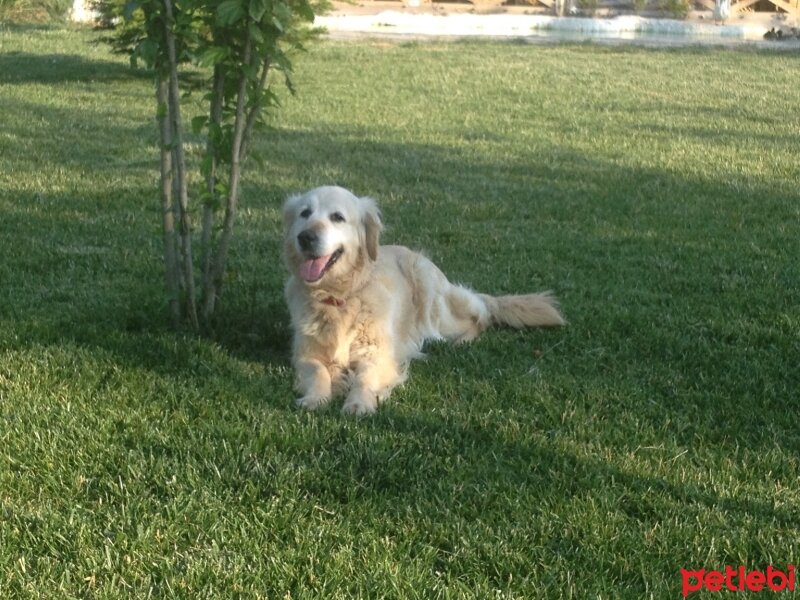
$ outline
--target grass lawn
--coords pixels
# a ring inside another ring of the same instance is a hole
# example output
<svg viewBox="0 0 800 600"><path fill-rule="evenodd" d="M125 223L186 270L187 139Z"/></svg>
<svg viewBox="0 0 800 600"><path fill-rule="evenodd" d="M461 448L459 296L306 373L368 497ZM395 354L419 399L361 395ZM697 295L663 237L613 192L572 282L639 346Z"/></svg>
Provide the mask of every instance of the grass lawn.
<svg viewBox="0 0 800 600"><path fill-rule="evenodd" d="M679 598L682 569L779 568L800 560L800 137L800 54L711 49L655 49L480 43L321 43L297 60L297 98L288 97L260 147L267 163L249 165L225 301L214 335L197 338L169 331L160 260L157 145L152 81L92 42L97 34L69 28L0 26L0 592L2 598ZM316 415L295 410L288 354L288 317L282 298L279 209L287 194L325 183L337 183L379 199L388 228L384 240L424 250L453 279L493 293L553 289L570 323L563 331L493 331L466 348L436 344L374 419L344 418L336 405Z"/></svg>

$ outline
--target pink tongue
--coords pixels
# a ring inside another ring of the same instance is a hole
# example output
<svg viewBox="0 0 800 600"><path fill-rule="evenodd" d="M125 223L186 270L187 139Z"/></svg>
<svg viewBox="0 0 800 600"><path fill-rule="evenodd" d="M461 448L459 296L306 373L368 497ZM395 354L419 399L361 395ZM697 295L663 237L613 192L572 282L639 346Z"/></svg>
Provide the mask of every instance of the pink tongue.
<svg viewBox="0 0 800 600"><path fill-rule="evenodd" d="M324 256L318 258L310 259L303 262L300 266L300 276L307 282L312 282L320 279L327 264L331 256Z"/></svg>

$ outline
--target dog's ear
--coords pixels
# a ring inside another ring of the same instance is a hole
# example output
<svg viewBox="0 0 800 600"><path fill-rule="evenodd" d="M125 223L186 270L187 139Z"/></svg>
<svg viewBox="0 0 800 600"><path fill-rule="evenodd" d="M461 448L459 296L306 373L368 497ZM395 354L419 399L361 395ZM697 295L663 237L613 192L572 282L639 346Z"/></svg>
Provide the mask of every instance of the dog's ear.
<svg viewBox="0 0 800 600"><path fill-rule="evenodd" d="M380 212L374 200L368 197L360 198L362 209L362 222L364 227L365 239L365 245L369 258L373 261L377 260L380 235L383 228Z"/></svg>

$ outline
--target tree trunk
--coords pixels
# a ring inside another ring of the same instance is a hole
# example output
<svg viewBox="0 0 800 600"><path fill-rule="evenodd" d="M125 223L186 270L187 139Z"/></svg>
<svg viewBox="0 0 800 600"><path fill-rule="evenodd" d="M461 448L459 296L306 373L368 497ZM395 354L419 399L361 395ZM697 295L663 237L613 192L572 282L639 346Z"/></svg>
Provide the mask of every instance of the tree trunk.
<svg viewBox="0 0 800 600"><path fill-rule="evenodd" d="M169 115L171 124L174 177L179 210L181 249L184 279L186 311L193 329L199 329L195 298L194 272L192 250L192 230L188 204L188 191L180 107L180 95L178 83L177 61L175 41L173 30L174 18L171 0L164 0L165 14L165 37L169 66L169 90L168 97Z"/></svg>
<svg viewBox="0 0 800 600"><path fill-rule="evenodd" d="M255 66L261 63L261 74L256 84L252 107L248 113L246 109L248 78L242 74L239 84L231 154L228 194L222 230L208 278L204 283L204 297L203 316L208 317L212 314L221 295L228 254L238 202L241 173L241 163L245 160L247 143L261 108L261 96L266 85L270 64L268 57L261 59L251 57L251 42L249 34L245 43L243 63Z"/></svg>
<svg viewBox="0 0 800 600"><path fill-rule="evenodd" d="M240 76L231 153L230 172L228 184L228 193L222 230L207 285L209 293L204 297L203 316L206 318L213 314L217 301L221 295L223 280L225 272L228 252L232 235L239 192L241 151L246 119L245 103L246 105L248 77L243 72ZM250 34L248 30L243 51L243 65L250 65L252 45Z"/></svg>
<svg viewBox="0 0 800 600"><path fill-rule="evenodd" d="M181 308L180 304L181 282L177 254L177 245L174 224L174 210L172 190L173 183L171 142L171 132L168 107L168 79L159 75L156 87L160 141L161 191L161 200L165 277L171 322L174 327L178 328L181 318Z"/></svg>
<svg viewBox="0 0 800 600"><path fill-rule="evenodd" d="M212 275L214 234L213 235L214 219L214 213L217 206L217 155L219 150L213 140L212 128L217 128L221 125L223 113L225 78L223 68L219 65L214 66L213 84L209 119L209 131L206 151L206 155L210 162L206 176L206 182L208 197L203 210L202 237L202 283L203 313L204 317L208 317L210 313L208 309L208 299L215 294Z"/></svg>

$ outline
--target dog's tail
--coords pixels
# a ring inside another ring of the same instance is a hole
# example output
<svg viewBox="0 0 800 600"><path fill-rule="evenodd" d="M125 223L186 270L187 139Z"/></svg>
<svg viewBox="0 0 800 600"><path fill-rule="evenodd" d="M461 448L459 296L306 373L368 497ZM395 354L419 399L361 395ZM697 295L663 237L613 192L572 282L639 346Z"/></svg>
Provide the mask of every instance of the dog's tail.
<svg viewBox="0 0 800 600"><path fill-rule="evenodd" d="M492 324L506 325L515 328L538 326L559 326L564 325L565 321L558 309L558 303L550 292L519 295L493 296L482 294L478 294L485 304L491 316Z"/></svg>
<svg viewBox="0 0 800 600"><path fill-rule="evenodd" d="M418 306L424 323L419 323L427 339L445 339L457 342L466 342L474 339L489 327L496 325L505 325L516 328L540 326L562 326L566 323L559 311L557 301L550 292L515 295L494 296L476 292L467 287L449 282L443 273L427 259L420 255L414 255L413 264L407 269L415 291L413 302Z"/></svg>

